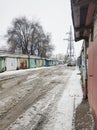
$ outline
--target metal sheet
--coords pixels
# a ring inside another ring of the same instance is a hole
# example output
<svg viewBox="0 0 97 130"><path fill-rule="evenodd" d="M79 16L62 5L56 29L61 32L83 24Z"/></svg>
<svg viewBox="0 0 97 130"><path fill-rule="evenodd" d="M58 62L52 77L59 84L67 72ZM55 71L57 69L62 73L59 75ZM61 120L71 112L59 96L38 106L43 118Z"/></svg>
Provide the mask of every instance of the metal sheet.
<svg viewBox="0 0 97 130"><path fill-rule="evenodd" d="M90 105L92 109L93 113L95 113L95 118L97 122L97 40L95 40L95 43L94 41L89 49L88 54L88 96Z"/></svg>
<svg viewBox="0 0 97 130"><path fill-rule="evenodd" d="M6 70L16 70L17 68L17 58L14 58L6 57Z"/></svg>
<svg viewBox="0 0 97 130"><path fill-rule="evenodd" d="M0 57L0 72L4 72L6 70L6 66L5 57Z"/></svg>
<svg viewBox="0 0 97 130"><path fill-rule="evenodd" d="M26 58L18 58L18 69L27 69L28 67L28 59Z"/></svg>
<svg viewBox="0 0 97 130"><path fill-rule="evenodd" d="M2 72L2 58L0 56L0 72Z"/></svg>
<svg viewBox="0 0 97 130"><path fill-rule="evenodd" d="M30 59L30 68L35 68L36 67L35 63L35 59Z"/></svg>
<svg viewBox="0 0 97 130"><path fill-rule="evenodd" d="M42 67L42 60L40 60L40 67Z"/></svg>
<svg viewBox="0 0 97 130"><path fill-rule="evenodd" d="M38 59L36 59L36 67L40 67L40 60Z"/></svg>
<svg viewBox="0 0 97 130"><path fill-rule="evenodd" d="M45 64L45 60L43 58L42 62L42 66L43 66L47 65Z"/></svg>
<svg viewBox="0 0 97 130"><path fill-rule="evenodd" d="M94 53L93 55L94 51L93 52L94 46L93 48L94 44L92 43L88 50L88 94L89 102L92 109L93 103L93 68L94 64L93 57Z"/></svg>
<svg viewBox="0 0 97 130"><path fill-rule="evenodd" d="M46 60L46 67L50 66L49 65L49 60Z"/></svg>

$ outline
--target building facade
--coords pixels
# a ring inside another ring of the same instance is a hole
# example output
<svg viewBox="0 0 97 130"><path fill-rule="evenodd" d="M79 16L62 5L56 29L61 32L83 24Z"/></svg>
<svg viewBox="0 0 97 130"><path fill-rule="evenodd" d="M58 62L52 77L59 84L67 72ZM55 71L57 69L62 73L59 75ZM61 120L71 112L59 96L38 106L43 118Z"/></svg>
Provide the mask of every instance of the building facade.
<svg viewBox="0 0 97 130"><path fill-rule="evenodd" d="M84 54L82 51L81 54L83 53L83 57L85 58L85 68L81 68L84 69L85 69L85 71L83 70L86 74L83 83L84 81L84 96L87 97L94 117L96 126L97 126L97 1L95 0L71 0L71 4L72 16L74 29L75 41L84 40Z"/></svg>

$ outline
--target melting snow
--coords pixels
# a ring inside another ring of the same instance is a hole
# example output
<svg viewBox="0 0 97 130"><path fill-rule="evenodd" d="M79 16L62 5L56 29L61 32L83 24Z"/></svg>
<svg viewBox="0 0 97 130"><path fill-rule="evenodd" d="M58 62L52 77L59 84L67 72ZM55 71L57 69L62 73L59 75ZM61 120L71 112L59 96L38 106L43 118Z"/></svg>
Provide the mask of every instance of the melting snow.
<svg viewBox="0 0 97 130"><path fill-rule="evenodd" d="M15 74L21 74L21 73L30 71L37 70L51 68L49 67L41 67L37 68L28 69L22 70L24 69L11 71L6 71L2 73L0 73L0 76L3 76Z"/></svg>
<svg viewBox="0 0 97 130"><path fill-rule="evenodd" d="M80 75L77 74L79 73L78 69L76 69L71 76L71 77L68 82L69 82L64 90L64 91L60 99L57 104L55 111L54 109L54 114L51 115L55 117L53 117L52 120L48 121L48 124L44 124L44 126L43 130L72 130L73 125L72 127L73 114L77 106L81 103L83 95L82 96L82 92L80 80ZM10 126L7 130L32 130L39 121L40 120L41 120L42 115L48 107L49 105L54 99L57 90L59 89L54 90L53 88L53 95L51 94L52 92L49 92L46 97L45 99L45 97L41 100L36 103L35 105L30 108L23 114L12 124ZM29 78L31 78L30 76ZM55 91L55 95L54 93Z"/></svg>

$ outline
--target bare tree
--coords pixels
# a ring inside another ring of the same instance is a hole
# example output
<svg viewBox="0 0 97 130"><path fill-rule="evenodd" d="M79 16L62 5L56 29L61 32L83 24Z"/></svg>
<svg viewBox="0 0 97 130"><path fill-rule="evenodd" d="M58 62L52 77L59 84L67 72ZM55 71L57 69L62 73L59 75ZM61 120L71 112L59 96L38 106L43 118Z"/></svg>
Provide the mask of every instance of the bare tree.
<svg viewBox="0 0 97 130"><path fill-rule="evenodd" d="M52 52L54 49L54 45L51 44L51 34L49 33L48 32L45 36L44 40L44 44L43 49L44 47L43 52L43 57L47 57L47 58L51 57L52 53Z"/></svg>
<svg viewBox="0 0 97 130"><path fill-rule="evenodd" d="M33 26L33 30L30 37L32 38L30 38L31 42L30 40L31 44L31 54L35 54L36 49L38 53L37 55L39 56L40 48L40 43L42 42L42 38L44 34L44 32L42 26L38 23L33 24L33 22L31 26Z"/></svg>
<svg viewBox="0 0 97 130"><path fill-rule="evenodd" d="M24 54L28 54L28 50L29 36L31 29L30 24L25 17L21 18L18 18L14 20L11 28L9 29L8 29L7 33L8 39L8 43L10 44L10 48L14 51L13 52L16 50L13 50L17 48L15 47L20 48L21 48L23 53Z"/></svg>
<svg viewBox="0 0 97 130"><path fill-rule="evenodd" d="M47 52L52 52L54 48L53 47L52 48L50 44L51 40L51 37L49 33L44 33L44 31L42 27L38 22L36 23L32 21L33 22L29 22L25 17L21 18L17 18L13 21L12 26L12 27L8 29L7 34L8 39L8 43L10 46L11 51L14 53L16 48L21 48L23 54L27 54L36 55L42 57L46 57ZM36 53L37 51L37 55Z"/></svg>

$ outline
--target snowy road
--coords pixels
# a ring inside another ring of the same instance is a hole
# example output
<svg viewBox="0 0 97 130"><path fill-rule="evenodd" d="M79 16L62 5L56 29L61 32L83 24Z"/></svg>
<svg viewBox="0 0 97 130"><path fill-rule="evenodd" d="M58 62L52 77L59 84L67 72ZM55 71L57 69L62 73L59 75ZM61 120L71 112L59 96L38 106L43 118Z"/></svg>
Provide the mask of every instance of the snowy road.
<svg viewBox="0 0 97 130"><path fill-rule="evenodd" d="M57 66L55 67L45 68L30 70L24 70L16 72L7 72L0 74L0 130L68 130L72 130L73 124L72 126L73 114L77 105L81 102L82 98L82 92L81 88L79 71L75 68L74 67L68 68L64 66Z"/></svg>

